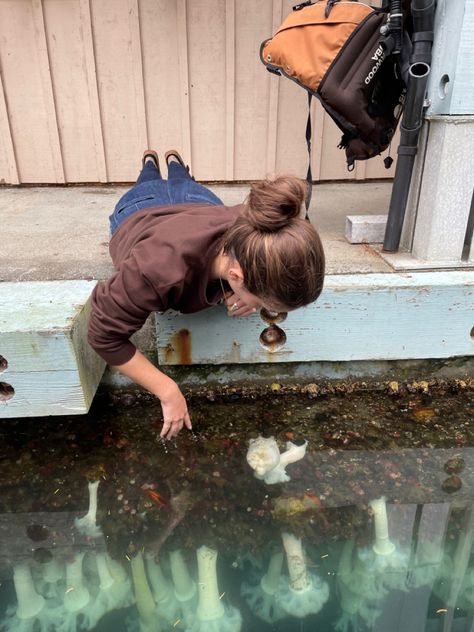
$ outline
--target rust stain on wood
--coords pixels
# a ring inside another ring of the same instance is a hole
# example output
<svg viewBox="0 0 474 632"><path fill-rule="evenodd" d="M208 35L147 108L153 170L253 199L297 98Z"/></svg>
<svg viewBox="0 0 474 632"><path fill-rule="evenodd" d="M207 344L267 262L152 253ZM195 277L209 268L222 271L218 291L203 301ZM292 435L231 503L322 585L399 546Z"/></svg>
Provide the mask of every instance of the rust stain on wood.
<svg viewBox="0 0 474 632"><path fill-rule="evenodd" d="M175 363L184 365L188 365L192 364L192 353L191 334L189 330L184 328L176 332L172 337L170 342L166 346L164 351L165 353L165 360L167 364L171 363Z"/></svg>

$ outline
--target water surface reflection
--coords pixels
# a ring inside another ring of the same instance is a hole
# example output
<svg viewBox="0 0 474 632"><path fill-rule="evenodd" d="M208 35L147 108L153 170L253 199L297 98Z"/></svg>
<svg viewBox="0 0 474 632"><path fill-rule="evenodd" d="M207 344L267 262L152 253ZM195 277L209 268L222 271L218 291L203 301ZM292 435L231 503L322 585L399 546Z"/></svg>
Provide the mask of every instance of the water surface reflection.
<svg viewBox="0 0 474 632"><path fill-rule="evenodd" d="M161 442L157 406L136 405L120 410L104 401L87 418L14 420L2 422L0 456L0 624L2 630L41 632L86 630L153 631L180 629L191 631L343 631L403 632L472 630L474 618L474 564L470 562L474 533L474 405L472 392L431 396L416 394L396 397L374 394L316 399L271 396L263 398L192 402L195 433L181 435L175 443ZM273 435L283 451L286 442L308 442L305 458L286 466L290 481L270 485L255 477L245 458L250 438Z"/></svg>

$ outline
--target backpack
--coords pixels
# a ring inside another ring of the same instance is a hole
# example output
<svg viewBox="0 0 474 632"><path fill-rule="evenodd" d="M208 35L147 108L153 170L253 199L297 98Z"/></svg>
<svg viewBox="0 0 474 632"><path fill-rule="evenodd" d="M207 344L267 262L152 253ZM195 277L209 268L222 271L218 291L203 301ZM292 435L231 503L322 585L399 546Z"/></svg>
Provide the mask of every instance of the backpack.
<svg viewBox="0 0 474 632"><path fill-rule="evenodd" d="M294 7L273 37L263 42L260 48L260 59L269 71L289 78L308 91L310 102L313 95L318 98L324 108L343 133L339 147L345 149L348 171L354 170L356 160L365 160L378 155L389 146L395 132L402 107L406 86L402 79L397 56L391 52L383 33L390 30L388 9L376 9L356 0L318 0L314 3L309 1ZM311 121L309 117L306 136L309 153L311 149ZM384 162L388 169L394 160L388 156ZM310 167L307 174L310 181Z"/></svg>

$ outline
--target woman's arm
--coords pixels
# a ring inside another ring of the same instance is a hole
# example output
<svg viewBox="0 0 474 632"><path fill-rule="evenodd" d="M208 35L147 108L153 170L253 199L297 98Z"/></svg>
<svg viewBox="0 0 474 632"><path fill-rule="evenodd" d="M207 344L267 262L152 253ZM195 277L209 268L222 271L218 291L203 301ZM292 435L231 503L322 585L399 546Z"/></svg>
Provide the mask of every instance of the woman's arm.
<svg viewBox="0 0 474 632"><path fill-rule="evenodd" d="M189 415L186 401L177 384L145 358L143 354L137 350L131 359L124 363L115 367L123 374L149 391L160 399L164 421L160 436L169 439L177 435L184 425L191 430L192 426Z"/></svg>

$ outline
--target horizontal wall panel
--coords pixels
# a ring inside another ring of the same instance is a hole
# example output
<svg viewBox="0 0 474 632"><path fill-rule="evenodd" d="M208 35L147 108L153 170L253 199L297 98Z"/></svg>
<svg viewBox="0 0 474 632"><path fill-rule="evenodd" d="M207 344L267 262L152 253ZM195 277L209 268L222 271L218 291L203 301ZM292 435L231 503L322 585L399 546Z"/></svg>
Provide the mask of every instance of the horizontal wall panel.
<svg viewBox="0 0 474 632"><path fill-rule="evenodd" d="M305 177L308 161L305 138L307 94L287 79L269 74L259 59L260 43L273 35L294 4L291 0L268 0L263 3L246 0L0 0L0 55L1 75L0 116L0 184L53 183L134 182L145 147L153 147L162 154L171 147L181 152L199 181L248 181L283 172ZM312 165L314 180L331 180L393 177L394 170L385 171L381 158L359 164L353 173L347 172L344 152L336 148L342 134L317 102L313 106L313 142Z"/></svg>

